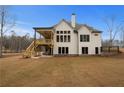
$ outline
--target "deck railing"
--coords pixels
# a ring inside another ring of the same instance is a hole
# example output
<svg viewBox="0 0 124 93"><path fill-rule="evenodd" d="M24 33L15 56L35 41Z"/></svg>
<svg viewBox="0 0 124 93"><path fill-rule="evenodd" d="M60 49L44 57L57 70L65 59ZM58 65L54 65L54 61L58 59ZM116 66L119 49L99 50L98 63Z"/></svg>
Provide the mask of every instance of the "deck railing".
<svg viewBox="0 0 124 93"><path fill-rule="evenodd" d="M39 39L35 41L37 42L35 43L40 44L53 44L53 40L49 39Z"/></svg>

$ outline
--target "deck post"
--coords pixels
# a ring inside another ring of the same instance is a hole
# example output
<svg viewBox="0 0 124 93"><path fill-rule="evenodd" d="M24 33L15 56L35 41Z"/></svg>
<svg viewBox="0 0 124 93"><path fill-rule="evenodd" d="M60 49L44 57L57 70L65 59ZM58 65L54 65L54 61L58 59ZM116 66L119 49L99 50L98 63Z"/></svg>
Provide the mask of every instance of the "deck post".
<svg viewBox="0 0 124 93"><path fill-rule="evenodd" d="M119 46L117 46L117 51L119 54Z"/></svg>
<svg viewBox="0 0 124 93"><path fill-rule="evenodd" d="M34 36L34 52L36 52L36 31L35 29Z"/></svg>
<svg viewBox="0 0 124 93"><path fill-rule="evenodd" d="M51 56L52 54L52 30L51 33L51 50L50 48L51 52Z"/></svg>

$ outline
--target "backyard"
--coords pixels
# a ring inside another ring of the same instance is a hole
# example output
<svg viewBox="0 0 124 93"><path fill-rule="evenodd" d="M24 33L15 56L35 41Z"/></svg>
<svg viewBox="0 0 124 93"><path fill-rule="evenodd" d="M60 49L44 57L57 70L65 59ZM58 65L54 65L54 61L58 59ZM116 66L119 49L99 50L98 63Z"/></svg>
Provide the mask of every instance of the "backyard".
<svg viewBox="0 0 124 93"><path fill-rule="evenodd" d="M39 87L41 86L46 87L51 86L56 87L54 86L61 87L70 87L74 86L81 87L86 87L90 86L93 87L97 86L101 87L106 86L124 86L124 55L123 53L121 54L109 57L97 56L91 56L71 57L49 57L37 58L33 58L23 59L21 55L19 54L9 55L5 57L0 59L0 86L21 86L19 87L26 86L30 86Z"/></svg>

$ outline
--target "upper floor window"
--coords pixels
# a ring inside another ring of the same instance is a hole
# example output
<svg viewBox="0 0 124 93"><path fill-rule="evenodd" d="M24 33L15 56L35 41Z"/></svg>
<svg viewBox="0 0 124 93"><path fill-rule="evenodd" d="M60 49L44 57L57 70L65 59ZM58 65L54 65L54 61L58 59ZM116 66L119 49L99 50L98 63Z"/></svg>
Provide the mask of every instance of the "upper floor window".
<svg viewBox="0 0 124 93"><path fill-rule="evenodd" d="M71 35L70 34L71 32L67 30L63 31L56 31L56 35L57 33L56 38L56 42L71 42Z"/></svg>
<svg viewBox="0 0 124 93"><path fill-rule="evenodd" d="M63 31L60 31L60 34L63 34Z"/></svg>
<svg viewBox="0 0 124 93"><path fill-rule="evenodd" d="M56 34L70 34L72 32L68 31L64 30L66 31L56 31Z"/></svg>
<svg viewBox="0 0 124 93"><path fill-rule="evenodd" d="M63 42L63 35L60 35L60 42Z"/></svg>
<svg viewBox="0 0 124 93"><path fill-rule="evenodd" d="M70 35L68 35L68 42L70 42Z"/></svg>
<svg viewBox="0 0 124 93"><path fill-rule="evenodd" d="M71 36L69 35L56 35L56 42L71 42Z"/></svg>
<svg viewBox="0 0 124 93"><path fill-rule="evenodd" d="M59 42L59 35L57 35L56 38L56 42Z"/></svg>
<svg viewBox="0 0 124 93"><path fill-rule="evenodd" d="M64 42L67 42L67 35L64 35Z"/></svg>
<svg viewBox="0 0 124 93"><path fill-rule="evenodd" d="M90 40L90 36L88 35L80 35L80 42L89 42Z"/></svg>
<svg viewBox="0 0 124 93"><path fill-rule="evenodd" d="M55 32L58 34L59 34L59 31Z"/></svg>
<svg viewBox="0 0 124 93"><path fill-rule="evenodd" d="M70 34L70 31L68 31L68 34Z"/></svg>
<svg viewBox="0 0 124 93"><path fill-rule="evenodd" d="M67 31L64 31L64 34L67 34Z"/></svg>

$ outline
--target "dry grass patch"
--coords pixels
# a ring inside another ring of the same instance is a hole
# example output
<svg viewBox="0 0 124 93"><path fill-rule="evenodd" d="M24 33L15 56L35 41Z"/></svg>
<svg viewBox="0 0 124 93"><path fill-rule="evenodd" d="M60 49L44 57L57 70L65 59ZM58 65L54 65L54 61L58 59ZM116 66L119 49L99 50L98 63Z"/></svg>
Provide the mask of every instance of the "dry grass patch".
<svg viewBox="0 0 124 93"><path fill-rule="evenodd" d="M91 56L77 57L52 57L48 58L30 59L22 59L21 56L15 56L11 57L5 58L0 59L0 86L124 86L124 59L122 58L120 59L116 58Z"/></svg>

